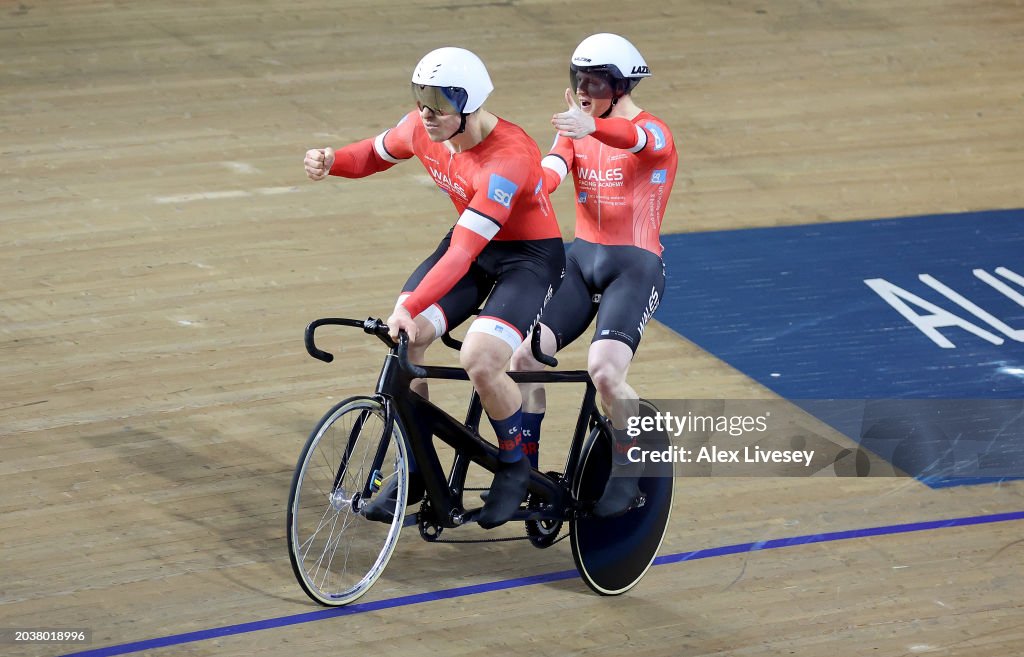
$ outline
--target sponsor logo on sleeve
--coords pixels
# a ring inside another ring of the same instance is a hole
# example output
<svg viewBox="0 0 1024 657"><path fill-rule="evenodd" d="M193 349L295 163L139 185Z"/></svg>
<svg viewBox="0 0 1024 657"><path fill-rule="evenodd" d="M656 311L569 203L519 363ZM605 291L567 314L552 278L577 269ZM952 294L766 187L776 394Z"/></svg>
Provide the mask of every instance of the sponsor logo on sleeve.
<svg viewBox="0 0 1024 657"><path fill-rule="evenodd" d="M509 209L514 195L519 186L507 179L497 174L492 173L489 180L488 192L487 197Z"/></svg>
<svg viewBox="0 0 1024 657"><path fill-rule="evenodd" d="M653 170L650 182L653 184L665 184L667 181L667 169L661 169L659 170Z"/></svg>
<svg viewBox="0 0 1024 657"><path fill-rule="evenodd" d="M666 146L667 142L665 135L661 128L652 122L646 122L643 127L654 136L654 150L658 151L662 149Z"/></svg>

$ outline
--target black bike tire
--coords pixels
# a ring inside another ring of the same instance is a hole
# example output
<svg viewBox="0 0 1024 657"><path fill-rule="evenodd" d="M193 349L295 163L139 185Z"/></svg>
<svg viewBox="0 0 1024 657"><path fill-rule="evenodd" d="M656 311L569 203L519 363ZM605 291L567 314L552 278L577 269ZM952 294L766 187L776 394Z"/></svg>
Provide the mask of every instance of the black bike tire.
<svg viewBox="0 0 1024 657"><path fill-rule="evenodd" d="M675 486L673 477L667 477L657 480L662 491L655 503L659 505L654 521L648 531L655 535L655 541L649 536L645 538L639 557L631 553L632 563L618 564L614 568L606 569L614 572L614 584L610 584L607 574L593 566L594 558L586 552L593 549L593 542L586 537L603 526L608 526L606 533L610 540L600 548L613 554L618 545L625 545L632 537L614 528L624 523L621 519L615 518L605 520L591 516L578 516L569 521L569 531L572 555L580 576L591 590L603 596L621 595L636 586L652 566L666 534L671 515ZM597 467L588 461L600 452L600 458L608 458L608 464L598 468L606 474L610 468L611 438L603 425L597 425L591 432L582 449L579 464L572 483L572 495L579 501L582 486L587 485L588 468ZM622 516L629 522L629 514L643 513L644 509L635 509ZM668 500L664 499L664 487L668 488Z"/></svg>

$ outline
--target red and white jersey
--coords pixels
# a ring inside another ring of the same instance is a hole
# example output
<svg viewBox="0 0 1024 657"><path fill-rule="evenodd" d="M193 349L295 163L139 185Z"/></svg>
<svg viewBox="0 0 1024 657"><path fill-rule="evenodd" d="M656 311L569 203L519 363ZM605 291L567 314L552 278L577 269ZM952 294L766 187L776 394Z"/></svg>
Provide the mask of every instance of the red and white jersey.
<svg viewBox="0 0 1024 657"><path fill-rule="evenodd" d="M489 240L527 240L560 237L560 231L547 194L542 183L544 176L539 163L541 153L533 140L518 126L499 118L496 126L481 143L463 152L453 152L446 144L431 141L415 111L411 111L394 127L369 140L362 141L338 151L330 174L348 177L360 177L384 170L414 156L419 159L438 187L447 193L461 216L468 210L479 216L481 222L490 222L493 226L482 231Z"/></svg>
<svg viewBox="0 0 1024 657"><path fill-rule="evenodd" d="M576 237L594 243L608 245L633 245L661 255L660 230L666 207L675 179L678 158L672 134L664 122L643 110L631 121L623 118L595 119L598 129L594 133L577 141L560 135L543 161L548 192L553 191L571 170L574 179L576 195Z"/></svg>
<svg viewBox="0 0 1024 657"><path fill-rule="evenodd" d="M540 152L534 141L518 126L499 118L496 125L483 141L466 151L454 152L446 142L439 143L431 141L415 109L408 113L397 125L374 138L355 143L336 152L330 174L351 178L363 177L390 167L414 156L420 160L438 186L448 194L460 215L447 253L436 264L409 298L402 302L413 317L441 298L461 277L490 240L536 240L562 237L544 183L544 174L540 164Z"/></svg>

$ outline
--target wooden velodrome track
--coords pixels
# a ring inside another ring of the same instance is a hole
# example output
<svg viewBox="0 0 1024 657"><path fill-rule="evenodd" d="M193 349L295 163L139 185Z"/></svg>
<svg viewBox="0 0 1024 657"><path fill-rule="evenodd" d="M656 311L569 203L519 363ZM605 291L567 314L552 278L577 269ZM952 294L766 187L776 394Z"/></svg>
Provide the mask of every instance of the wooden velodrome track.
<svg viewBox="0 0 1024 657"><path fill-rule="evenodd" d="M0 628L92 628L90 645L3 645L5 655L56 655L317 611L292 578L283 537L287 490L297 453L311 426L334 400L371 389L382 354L377 342L355 332L331 335L340 359L330 367L306 357L300 340L304 323L319 316L386 316L401 283L454 219L453 210L415 162L367 180L309 182L300 165L305 149L375 135L409 109L408 77L419 56L439 45L462 45L481 53L497 85L487 107L522 126L546 149L552 137L548 117L561 108L568 56L583 35L619 31L640 46L656 76L639 87L635 98L673 127L683 155L665 232L781 225L1023 206L1024 6L1011 0L814 2L801 0L631 3L534 0L466 3L436 1L76 2L0 3L2 349L0 367ZM660 565L628 596L601 599L575 578L246 632L147 650L154 655L530 654L535 655L1019 655L1024 649L1024 550L1018 521L833 541ZM1021 483L932 490L909 479L706 479L681 481L663 555L819 533L1019 511L1024 507ZM430 546L407 529L386 572L363 602L572 569L568 541L542 552L523 542ZM635 386L648 398L768 398L768 391L655 322L630 373ZM541 461L556 468L565 449L556 418L548 422ZM554 197L564 234L572 236L572 193L561 189ZM464 402L466 388L435 386L434 397L452 408ZM572 412L576 391L553 394L549 417ZM564 366L582 367L585 340L563 354ZM436 346L434 362L454 363L451 354Z"/></svg>

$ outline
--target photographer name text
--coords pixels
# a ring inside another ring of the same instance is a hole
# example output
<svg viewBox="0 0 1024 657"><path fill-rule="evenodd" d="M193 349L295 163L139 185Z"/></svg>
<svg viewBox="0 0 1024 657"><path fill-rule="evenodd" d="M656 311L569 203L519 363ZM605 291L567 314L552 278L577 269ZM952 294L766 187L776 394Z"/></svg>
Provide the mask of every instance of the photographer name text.
<svg viewBox="0 0 1024 657"><path fill-rule="evenodd" d="M801 464L805 467L809 466L814 454L814 450L767 450L755 445L735 450L704 446L697 450L673 446L664 450L646 450L637 446L630 447L626 457L633 463L770 463L788 463Z"/></svg>

